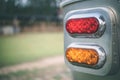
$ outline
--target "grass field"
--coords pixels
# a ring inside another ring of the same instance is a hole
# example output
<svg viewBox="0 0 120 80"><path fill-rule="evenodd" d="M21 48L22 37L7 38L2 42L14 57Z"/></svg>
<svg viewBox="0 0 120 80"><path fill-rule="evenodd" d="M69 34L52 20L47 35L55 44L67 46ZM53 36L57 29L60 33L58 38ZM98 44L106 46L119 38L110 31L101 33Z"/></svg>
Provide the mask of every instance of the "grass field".
<svg viewBox="0 0 120 80"><path fill-rule="evenodd" d="M61 32L57 33L30 33L17 35L11 36L1 36L0 39L0 67L8 66L11 65L20 63L29 61L33 61L39 59L41 59L45 57L59 55L63 54L63 33Z"/></svg>
<svg viewBox="0 0 120 80"><path fill-rule="evenodd" d="M0 74L0 80L72 80L70 72L68 68L64 65L55 65L57 66L53 66L45 67L40 69L26 70L21 70L16 72L12 72L7 74Z"/></svg>

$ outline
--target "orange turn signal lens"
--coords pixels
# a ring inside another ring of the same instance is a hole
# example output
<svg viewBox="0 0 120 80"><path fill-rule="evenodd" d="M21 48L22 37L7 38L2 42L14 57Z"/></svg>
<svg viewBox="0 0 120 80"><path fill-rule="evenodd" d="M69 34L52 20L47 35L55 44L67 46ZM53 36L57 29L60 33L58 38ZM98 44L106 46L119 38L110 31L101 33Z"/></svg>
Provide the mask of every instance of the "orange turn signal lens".
<svg viewBox="0 0 120 80"><path fill-rule="evenodd" d="M96 50L92 49L76 48L71 48L71 47L67 49L66 53L66 57L69 62L75 62L81 64L92 65L96 65L98 63L99 57L99 56Z"/></svg>

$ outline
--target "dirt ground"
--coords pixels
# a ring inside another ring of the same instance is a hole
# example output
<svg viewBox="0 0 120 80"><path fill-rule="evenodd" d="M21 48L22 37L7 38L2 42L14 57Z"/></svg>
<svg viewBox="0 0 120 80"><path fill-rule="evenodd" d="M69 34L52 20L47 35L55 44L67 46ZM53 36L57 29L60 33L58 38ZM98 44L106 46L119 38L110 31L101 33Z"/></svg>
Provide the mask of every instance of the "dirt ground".
<svg viewBox="0 0 120 80"><path fill-rule="evenodd" d="M64 61L63 56L55 56L57 57L52 57L36 61L32 62L25 63L12 66L5 67L0 69L0 80L71 80L71 76L70 71L65 65Z"/></svg>

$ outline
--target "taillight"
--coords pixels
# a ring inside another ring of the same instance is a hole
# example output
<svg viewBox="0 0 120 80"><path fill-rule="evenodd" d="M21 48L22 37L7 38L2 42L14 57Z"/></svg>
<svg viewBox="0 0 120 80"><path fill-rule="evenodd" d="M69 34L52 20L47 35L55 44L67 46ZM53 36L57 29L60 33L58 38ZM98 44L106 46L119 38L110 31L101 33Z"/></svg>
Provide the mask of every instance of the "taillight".
<svg viewBox="0 0 120 80"><path fill-rule="evenodd" d="M80 15L76 14L69 16L69 13L67 18L66 16L65 19L65 29L68 33L70 36L75 37L80 37L78 38L82 37L86 37L90 38L88 37L93 38L91 37L96 38L97 38L102 36L104 32L106 27L106 23L103 16L99 14L95 13L91 13L87 14L78 14Z"/></svg>
<svg viewBox="0 0 120 80"><path fill-rule="evenodd" d="M106 75L113 74L117 73L119 68L120 68L119 50L118 37L119 27L117 26L116 12L114 14L114 10L110 8L100 7L102 8L99 7L95 8L83 9L73 10L69 11L70 9L65 10L64 23L64 40L65 56L65 60L66 64L70 67L70 69L74 70L78 72L88 73L91 74L104 76ZM68 10L69 12L67 12Z"/></svg>
<svg viewBox="0 0 120 80"><path fill-rule="evenodd" d="M81 64L92 65L96 65L98 63L99 57L99 56L96 50L92 49L76 48L68 48L66 52L66 58L69 60L67 61L74 62Z"/></svg>
<svg viewBox="0 0 120 80"><path fill-rule="evenodd" d="M97 45L82 44L71 44L66 50L66 51L65 55L67 60L72 64L77 66L81 66L95 68L97 69L102 67L104 64L106 59L106 55L104 49L101 47Z"/></svg>
<svg viewBox="0 0 120 80"><path fill-rule="evenodd" d="M66 30L71 34L89 34L96 33L99 27L99 20L98 22L97 18L93 17L88 17L90 18L78 18L74 19L74 18L67 21L66 26Z"/></svg>

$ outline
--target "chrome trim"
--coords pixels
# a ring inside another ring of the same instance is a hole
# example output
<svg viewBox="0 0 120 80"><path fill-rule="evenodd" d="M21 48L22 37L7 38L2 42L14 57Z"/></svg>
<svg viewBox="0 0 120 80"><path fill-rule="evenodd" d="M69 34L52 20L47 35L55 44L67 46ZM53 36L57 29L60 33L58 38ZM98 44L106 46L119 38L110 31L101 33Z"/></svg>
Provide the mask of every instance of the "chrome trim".
<svg viewBox="0 0 120 80"><path fill-rule="evenodd" d="M102 15L102 14L96 12L95 14L95 12L89 13L76 13L80 11L74 11L76 12L71 12L67 13L66 17L65 18L65 28L66 28L66 24L68 20L72 19L81 18L86 18L93 17L97 18L97 19L99 22L99 27L97 32L92 34L72 34L68 33L70 36L75 37L79 37L92 38L98 38L102 36L105 30L106 26L105 20L103 16ZM66 31L67 31L68 30L66 30Z"/></svg>
<svg viewBox="0 0 120 80"><path fill-rule="evenodd" d="M88 1L86 0L64 0L60 3L60 7L63 7L69 4L80 1Z"/></svg>
<svg viewBox="0 0 120 80"><path fill-rule="evenodd" d="M94 68L94 69L98 69L104 66L103 65L105 64L105 61L106 61L106 54L103 48L98 45L95 44L76 44L74 43L68 46L67 50L69 48L84 48L84 49L93 49L93 50L96 50L99 56L99 60L98 60L98 63L95 65L92 66L91 65L80 64L78 63L78 64L74 64L73 62L70 62L72 65L74 65L74 66L88 67L88 68ZM69 62L69 61L68 61Z"/></svg>

